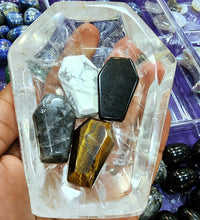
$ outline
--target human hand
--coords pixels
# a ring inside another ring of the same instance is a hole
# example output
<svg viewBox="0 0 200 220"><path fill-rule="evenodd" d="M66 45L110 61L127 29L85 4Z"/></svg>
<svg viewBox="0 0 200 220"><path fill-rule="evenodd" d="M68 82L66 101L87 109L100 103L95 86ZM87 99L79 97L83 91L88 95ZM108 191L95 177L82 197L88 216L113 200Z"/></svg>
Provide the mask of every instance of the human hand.
<svg viewBox="0 0 200 220"><path fill-rule="evenodd" d="M13 100L12 94L11 85L8 85L0 94L0 164L0 197L1 201L0 214L0 219L13 220L13 219L18 220L47 220L47 218L42 218L32 215L31 211L30 204L27 187L25 179L18 140L17 141L18 134L17 125L15 115ZM170 115L168 110L166 118L162 136L161 144L155 170L154 175L155 176L157 169L159 165L168 135L170 126ZM47 81L48 83L44 85L44 93L49 92L50 89L56 90L58 86L60 86L58 81L54 80L56 76L51 73L47 77ZM125 38L124 43L122 39L121 44L116 45L116 47L111 55L112 56L124 56L123 51L124 47L131 46ZM145 90L147 92L149 87L153 81L152 74L149 74L141 80L140 79L140 83L146 85ZM70 44L72 49L68 50L65 55L69 55L74 49L74 45L78 45L75 38L74 44ZM145 100L146 96L145 92L141 98L142 102L141 103L145 105ZM135 53L131 53L127 56L133 60L135 57ZM136 220L140 217L131 217L130 220ZM77 50L79 51L75 55L85 53L85 52ZM133 102L130 107L135 108L135 104ZM142 115L141 109L137 114ZM133 50L129 50L133 52L137 48L133 48ZM158 81L162 81L162 75L161 77ZM95 51L90 51L91 54ZM134 101L136 103L138 102L135 99ZM75 35L77 37L81 35ZM80 44L79 47L83 47ZM45 85L51 85L49 87Z"/></svg>
<svg viewBox="0 0 200 220"><path fill-rule="evenodd" d="M0 199L1 203L0 210L0 219L13 220L51 220L53 219L40 218L32 215L31 211L29 198L21 157L19 145L17 138L18 135L17 126L14 109L13 99L12 94L11 87L10 83L7 87L0 92L0 152ZM154 178L156 173L162 157L162 153L164 149L168 136L170 125L170 114L168 110L168 112L165 121L158 157L154 174ZM130 220L136 220L140 217L131 217Z"/></svg>

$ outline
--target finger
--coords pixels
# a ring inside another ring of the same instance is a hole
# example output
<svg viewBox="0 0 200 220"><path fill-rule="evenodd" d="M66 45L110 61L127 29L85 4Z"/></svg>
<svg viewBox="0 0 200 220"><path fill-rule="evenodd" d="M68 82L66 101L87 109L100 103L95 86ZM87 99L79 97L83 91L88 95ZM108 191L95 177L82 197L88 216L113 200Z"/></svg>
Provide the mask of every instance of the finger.
<svg viewBox="0 0 200 220"><path fill-rule="evenodd" d="M28 194L27 187L24 174L22 162L17 158L13 156L9 155L5 155L0 158L0 199L1 203L0 210L0 219L5 219L9 220L14 219L19 220L17 219L24 220L34 220L34 217L31 212L30 203Z"/></svg>
<svg viewBox="0 0 200 220"><path fill-rule="evenodd" d="M128 37L129 36L126 36L118 41L115 45L115 46L109 56L108 59L111 57L119 57L130 58L134 61L132 62L136 62L138 59L143 53L132 43Z"/></svg>
<svg viewBox="0 0 200 220"><path fill-rule="evenodd" d="M21 160L21 157L20 146L18 138L17 138L5 152L4 155L12 155L16 157Z"/></svg>
<svg viewBox="0 0 200 220"><path fill-rule="evenodd" d="M95 25L93 25L89 23L85 23L81 25L80 25L69 38L64 49L64 52L56 63L56 65L52 67L52 68L48 74L46 79L44 91L44 94L51 93L57 93L61 91L61 87L60 82L58 78L58 74L63 58L69 55L85 55L90 59L92 58L94 54L99 43L99 32Z"/></svg>
<svg viewBox="0 0 200 220"><path fill-rule="evenodd" d="M18 136L18 132L15 114L14 107L13 98L10 84L8 84L0 93L0 155L2 155L9 147L17 137Z"/></svg>

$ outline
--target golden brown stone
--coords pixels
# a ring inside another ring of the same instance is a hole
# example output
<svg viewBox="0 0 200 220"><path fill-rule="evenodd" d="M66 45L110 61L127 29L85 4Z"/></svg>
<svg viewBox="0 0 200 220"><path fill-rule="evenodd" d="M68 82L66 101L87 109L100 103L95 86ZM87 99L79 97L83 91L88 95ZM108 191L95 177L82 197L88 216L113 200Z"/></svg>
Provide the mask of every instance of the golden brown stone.
<svg viewBox="0 0 200 220"><path fill-rule="evenodd" d="M76 185L84 187L89 187L91 188L98 175L100 170L109 154L114 144L114 142L111 130L111 124L107 122L104 122L92 119L88 119L85 123L75 130L74 135L72 148L69 165L68 176L68 181Z"/></svg>

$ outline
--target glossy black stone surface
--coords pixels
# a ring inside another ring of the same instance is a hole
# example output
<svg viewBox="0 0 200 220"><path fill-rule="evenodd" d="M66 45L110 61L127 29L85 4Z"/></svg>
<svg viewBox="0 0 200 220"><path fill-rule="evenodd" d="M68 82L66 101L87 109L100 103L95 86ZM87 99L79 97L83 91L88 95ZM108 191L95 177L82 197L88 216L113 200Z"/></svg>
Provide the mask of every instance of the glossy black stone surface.
<svg viewBox="0 0 200 220"><path fill-rule="evenodd" d="M165 184L165 189L167 188L172 192L178 193L182 193L186 192L190 189L196 184L198 180L198 176L196 172L192 169L187 167L181 167L171 171L168 175Z"/></svg>
<svg viewBox="0 0 200 220"><path fill-rule="evenodd" d="M67 97L60 96L53 94L47 94L40 103L35 111L33 115L34 126L35 126L36 137L38 141L40 149L40 158L43 163L63 163L67 162L71 143L72 139L72 133L74 128L75 122L75 116L69 103L66 98Z"/></svg>
<svg viewBox="0 0 200 220"><path fill-rule="evenodd" d="M130 102L139 80L137 72L133 63L131 59L123 58L111 57L106 63L100 72L98 80L99 86L99 116L101 120L108 120L123 121L124 119Z"/></svg>
<svg viewBox="0 0 200 220"><path fill-rule="evenodd" d="M185 145L187 144L179 143L174 143L166 146L164 151L163 154L163 160L167 166L172 167L179 165L186 161L190 157L191 153L189 146Z"/></svg>
<svg viewBox="0 0 200 220"><path fill-rule="evenodd" d="M159 212L154 219L155 220L179 220L177 216L174 214L166 210L162 210L164 211Z"/></svg>
<svg viewBox="0 0 200 220"><path fill-rule="evenodd" d="M193 158L195 161L196 162L200 165L200 140L198 140L194 145L192 148L192 154Z"/></svg>
<svg viewBox="0 0 200 220"><path fill-rule="evenodd" d="M197 212L190 208L188 207L182 206L178 208L177 214L179 219L188 220L200 220L200 214L197 213Z"/></svg>
<svg viewBox="0 0 200 220"><path fill-rule="evenodd" d="M200 188L197 188L193 190L190 194L190 204L192 208L193 209L198 212L200 213Z"/></svg>

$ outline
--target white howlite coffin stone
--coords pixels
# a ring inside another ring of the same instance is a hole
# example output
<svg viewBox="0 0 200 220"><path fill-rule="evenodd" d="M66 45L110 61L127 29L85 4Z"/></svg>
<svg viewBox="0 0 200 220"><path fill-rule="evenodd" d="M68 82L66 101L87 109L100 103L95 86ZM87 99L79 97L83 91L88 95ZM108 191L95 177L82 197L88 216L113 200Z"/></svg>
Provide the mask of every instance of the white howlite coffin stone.
<svg viewBox="0 0 200 220"><path fill-rule="evenodd" d="M98 97L97 80L98 70L90 60L84 55L79 55L77 56L68 56L64 58L59 71L58 76L66 96L74 109L75 114L77 118L83 118L97 115L98 111Z"/></svg>

